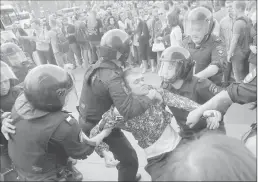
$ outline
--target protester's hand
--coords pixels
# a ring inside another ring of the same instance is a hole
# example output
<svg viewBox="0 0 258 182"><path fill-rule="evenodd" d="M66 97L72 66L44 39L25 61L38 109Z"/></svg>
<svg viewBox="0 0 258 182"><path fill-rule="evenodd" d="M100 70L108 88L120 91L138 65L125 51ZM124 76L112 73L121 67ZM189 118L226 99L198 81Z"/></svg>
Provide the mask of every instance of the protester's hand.
<svg viewBox="0 0 258 182"><path fill-rule="evenodd" d="M191 128L197 123L198 123L202 115L198 109L196 109L190 112L189 113L187 117L186 125L187 125Z"/></svg>
<svg viewBox="0 0 258 182"><path fill-rule="evenodd" d="M208 119L206 119L207 123L207 128L213 130L213 129L217 129L219 126L219 124L222 119L222 115L219 111L213 110L208 110L204 112L203 115L203 116Z"/></svg>
<svg viewBox="0 0 258 182"><path fill-rule="evenodd" d="M152 100L158 100L159 102L163 102L163 99L160 93L155 89L152 89L148 91L150 92L146 95Z"/></svg>
<svg viewBox="0 0 258 182"><path fill-rule="evenodd" d="M112 152L108 151L104 151L103 154L105 162L105 166L109 168L115 167L121 162L117 160L114 158L114 157Z"/></svg>
<svg viewBox="0 0 258 182"><path fill-rule="evenodd" d="M119 112L116 107L115 107L113 111L113 115L115 118L115 120L119 122L123 120L124 119L123 116L121 116Z"/></svg>
<svg viewBox="0 0 258 182"><path fill-rule="evenodd" d="M1 131L4 136L6 139L7 140L11 139L10 138L9 133L14 134L15 134L15 131L16 127L10 123L14 122L13 121L13 119L7 117L3 119L2 124Z"/></svg>
<svg viewBox="0 0 258 182"><path fill-rule="evenodd" d="M110 136L109 135L112 131L113 128L106 128L108 129L103 129L101 132L103 133L104 137ZM99 142L97 142L97 144L98 146L101 141L102 143L102 140Z"/></svg>
<svg viewBox="0 0 258 182"><path fill-rule="evenodd" d="M257 54L257 48L256 50L257 47L253 45L250 45L250 50L255 54Z"/></svg>
<svg viewBox="0 0 258 182"><path fill-rule="evenodd" d="M1 111L1 120L5 119L6 118L11 118L11 112L4 112L2 113Z"/></svg>

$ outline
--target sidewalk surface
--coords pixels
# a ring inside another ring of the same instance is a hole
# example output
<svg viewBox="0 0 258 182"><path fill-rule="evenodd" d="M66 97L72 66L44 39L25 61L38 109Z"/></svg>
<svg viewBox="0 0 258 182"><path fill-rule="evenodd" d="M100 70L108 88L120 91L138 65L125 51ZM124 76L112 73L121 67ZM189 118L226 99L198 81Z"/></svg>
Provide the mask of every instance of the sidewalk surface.
<svg viewBox="0 0 258 182"><path fill-rule="evenodd" d="M243 105L233 104L229 109L225 116L225 119L224 119L227 132L227 135L238 138L240 139L243 134L248 130L250 125L256 120L256 110L252 111L249 109L251 105ZM105 166L104 159L101 158L94 152L88 159L79 161L76 165L79 171L83 173L84 177L84 181L117 181L117 172L116 168L106 168ZM146 164L146 158L143 150L138 146L136 141L132 135L128 132L124 132L133 146L137 152L139 161L139 168L138 172L142 174L142 181L150 181L150 176L145 172L144 167ZM83 78L84 74L84 70L81 68L77 68L74 72L76 80L76 88L79 96L80 96ZM156 74L148 72L144 75L145 77L145 81L150 84L157 86L160 84L160 80Z"/></svg>

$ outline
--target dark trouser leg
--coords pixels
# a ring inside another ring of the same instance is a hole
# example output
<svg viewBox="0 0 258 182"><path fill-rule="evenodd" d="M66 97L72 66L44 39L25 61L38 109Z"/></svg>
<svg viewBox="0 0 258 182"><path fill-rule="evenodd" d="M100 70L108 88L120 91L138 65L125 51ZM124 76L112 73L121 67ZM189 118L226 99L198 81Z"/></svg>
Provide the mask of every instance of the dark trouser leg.
<svg viewBox="0 0 258 182"><path fill-rule="evenodd" d="M98 59L97 51L96 42L90 42L91 52L91 63L93 63L94 64Z"/></svg>
<svg viewBox="0 0 258 182"><path fill-rule="evenodd" d="M75 54L76 57L78 61L77 63L78 65L82 65L82 57L81 50L78 44L74 43L72 44L70 44L70 49L72 50L73 54Z"/></svg>
<svg viewBox="0 0 258 182"><path fill-rule="evenodd" d="M103 140L105 142L109 145L109 150L113 153L115 158L120 161L119 165L117 166L118 172L118 181L135 181L139 165L138 162L138 158L136 152L124 134L120 129L116 129L112 131L112 132L108 137Z"/></svg>
<svg viewBox="0 0 258 182"><path fill-rule="evenodd" d="M47 60L48 60L49 64L57 65L56 61L53 54L51 50L47 51L44 52L44 53Z"/></svg>
<svg viewBox="0 0 258 182"><path fill-rule="evenodd" d="M44 51L37 50L37 53L41 64L47 64L47 60L44 54Z"/></svg>
<svg viewBox="0 0 258 182"><path fill-rule="evenodd" d="M232 63L230 62L231 63L227 63L226 68L224 71L223 76L223 87L227 87L230 83L231 74L232 70Z"/></svg>
<svg viewBox="0 0 258 182"><path fill-rule="evenodd" d="M138 169L138 158L136 152L133 148L130 143L121 130L117 129L114 129L111 134L102 141L106 142L109 146L109 150L113 153L115 158L120 161L120 163L117 167L118 171L118 181L135 181L136 176ZM89 137L91 129L96 125L92 123L98 123L97 121L87 122L84 121L80 115L79 120L79 122L82 129L84 133Z"/></svg>
<svg viewBox="0 0 258 182"><path fill-rule="evenodd" d="M231 58L232 66L233 71L236 82L241 82L245 77L248 73L247 68L246 70L247 59L248 58L247 55L245 55L240 49L238 52L237 50L233 57Z"/></svg>

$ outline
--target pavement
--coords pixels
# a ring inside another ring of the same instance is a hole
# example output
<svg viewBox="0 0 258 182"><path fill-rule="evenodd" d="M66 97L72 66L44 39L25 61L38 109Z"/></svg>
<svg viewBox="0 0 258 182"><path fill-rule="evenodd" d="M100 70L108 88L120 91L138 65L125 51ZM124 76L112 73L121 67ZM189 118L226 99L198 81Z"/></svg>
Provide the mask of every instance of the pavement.
<svg viewBox="0 0 258 182"><path fill-rule="evenodd" d="M251 105L249 104L245 105L233 104L228 110L224 118L226 130L227 130L227 135L233 137L240 139L243 134L248 130L250 126L256 119L256 110L250 110ZM76 165L77 169L82 172L84 177L83 181L117 181L117 172L116 168L106 168L105 166L104 159L100 158L95 152L85 160L78 160L78 163ZM144 152L137 144L137 142L131 134L127 132L124 132L135 149L137 153L139 161L139 168L138 172L142 174L142 181L151 181L151 179L144 169L144 167L147 163L146 158ZM76 88L79 96L80 96L82 85L83 77L85 70L82 68L78 68L73 71L75 76L76 84ZM144 74L146 82L155 86L159 86L161 82L157 74L149 72Z"/></svg>

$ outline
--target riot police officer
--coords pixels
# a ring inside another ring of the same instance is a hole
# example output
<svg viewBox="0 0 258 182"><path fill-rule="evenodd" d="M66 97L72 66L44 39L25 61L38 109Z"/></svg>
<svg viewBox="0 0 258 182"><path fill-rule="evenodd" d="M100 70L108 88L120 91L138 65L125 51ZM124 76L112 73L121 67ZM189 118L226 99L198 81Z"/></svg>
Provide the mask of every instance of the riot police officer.
<svg viewBox="0 0 258 182"><path fill-rule="evenodd" d="M224 91L222 91L207 102L195 110L194 110L190 112L187 118L187 124L191 127L193 127L198 121L201 116L200 114L204 112L207 109L215 109L217 110L222 107L225 108L229 108L229 106L233 103L245 104L248 103L253 102L257 102L257 74L257 70L256 68L246 76L243 82L239 83L233 83ZM255 132L250 132L251 135L245 137L246 142L248 138L249 137L254 135L252 134L256 134L256 130L257 130L256 125L256 121L251 127L251 131L254 130Z"/></svg>
<svg viewBox="0 0 258 182"><path fill-rule="evenodd" d="M194 73L196 77L203 78L208 78L217 85L221 85L222 79L223 71L227 63L227 55L225 45L220 38L212 34L212 31L214 27L214 23L213 19L212 14L207 8L203 7L197 7L190 11L187 17L186 22L187 37L183 41L183 46L188 49L191 55L192 59L196 62L195 67Z"/></svg>
<svg viewBox="0 0 258 182"><path fill-rule="evenodd" d="M13 123L16 128L15 136L11 134L10 138L8 142L8 147L9 155L12 160L21 181L63 181L82 180L82 176L80 179L74 179L74 174L71 169L68 169L67 162L69 157L77 159L85 159L94 151L94 146L111 132L105 129L99 136L89 140L82 131L78 123L68 112L63 110L69 103L69 98L75 98L74 93L74 84L70 75L60 67L52 65L41 65L31 70L26 77L24 83L24 92L17 99L12 110L12 115Z"/></svg>
<svg viewBox="0 0 258 182"><path fill-rule="evenodd" d="M159 76L163 78L162 82L161 87L170 91L171 92L184 96L200 104L204 103L210 99L222 90L222 88L216 85L208 79L204 78L199 78L193 75L193 68L195 63L193 61L188 50L184 48L180 47L170 47L165 49L162 54L160 59L161 63L159 72Z"/></svg>
<svg viewBox="0 0 258 182"><path fill-rule="evenodd" d="M162 82L161 87L170 91L171 92L181 95L190 99L200 104L204 103L211 98L216 94L222 90L221 88L217 86L209 80L204 78L200 78L193 76L193 69L194 63L191 58L189 51L187 49L180 47L170 47L165 49L162 54L160 59L161 63L160 69L158 73L161 78L162 78ZM188 113L182 111L174 107L169 107L175 116L177 122L181 128L181 137L190 137L194 133L196 133L207 127L207 124L205 120L203 120L196 125L193 129L188 128L185 124L186 118ZM223 122L220 122L220 128L225 134L225 130Z"/></svg>
<svg viewBox="0 0 258 182"><path fill-rule="evenodd" d="M114 104L118 111L126 120L142 114L148 108L148 104L151 102L150 95L139 98L135 98L124 90L124 81L122 77L123 71L122 67L124 66L130 52L130 47L131 41L128 34L122 30L114 29L105 33L101 39L100 48L100 59L93 65L89 67L84 77L82 90L79 104L80 122L85 133L89 135L91 130L101 119L103 114ZM114 129L110 135L104 140L109 146L110 150L114 155L115 158L120 161L118 168L118 181L133 181L137 180L141 177L136 175L138 168L138 159L135 151L120 129ZM105 160L108 155L104 152L103 156Z"/></svg>
<svg viewBox="0 0 258 182"><path fill-rule="evenodd" d="M1 100L0 104L1 114L1 119L0 126L3 124L1 124L3 119L8 116L7 112L10 112L15 101L18 96L22 91L23 90L21 86L14 86L14 84L17 79L15 75L9 66L5 63L1 61L0 68L0 80L0 90ZM1 133L0 135L0 180L3 181L14 181L17 179L17 175L15 171L12 169L11 164L11 160L8 154L8 145L7 141Z"/></svg>

